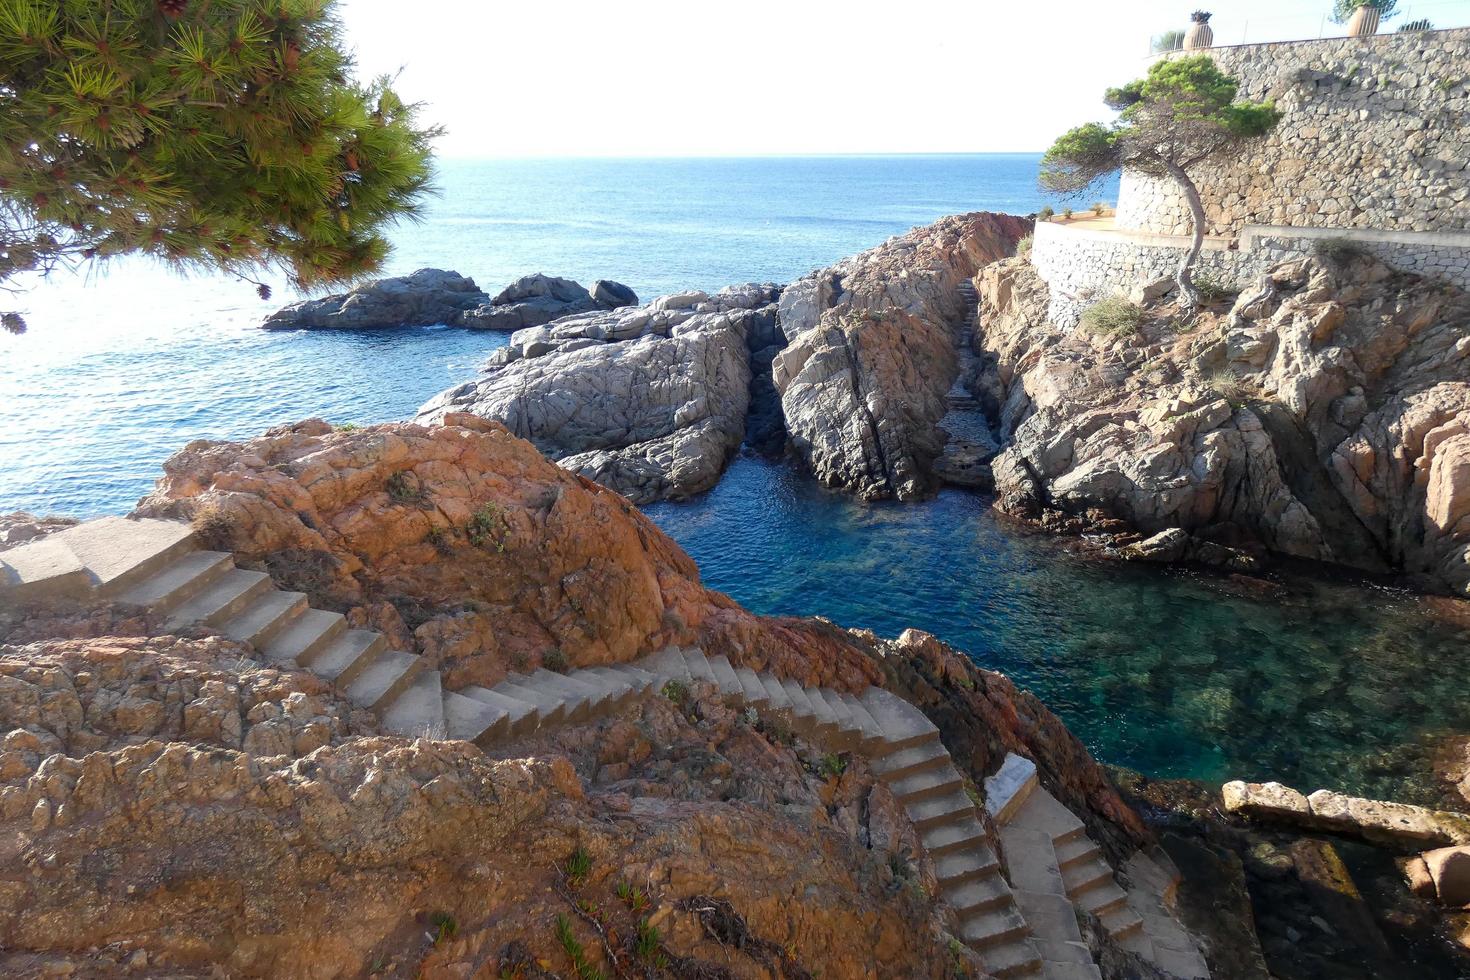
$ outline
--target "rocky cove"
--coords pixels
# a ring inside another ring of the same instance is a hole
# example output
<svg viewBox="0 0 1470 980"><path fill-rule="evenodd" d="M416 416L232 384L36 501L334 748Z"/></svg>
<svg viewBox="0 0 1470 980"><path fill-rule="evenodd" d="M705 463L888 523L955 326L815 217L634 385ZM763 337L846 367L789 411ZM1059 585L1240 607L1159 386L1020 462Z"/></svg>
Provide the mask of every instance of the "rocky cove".
<svg viewBox="0 0 1470 980"><path fill-rule="evenodd" d="M1453 680L1465 644L1453 603L1408 592L1462 592L1456 444L1465 299L1365 260L1300 262L1185 325L1166 299L1149 299L1142 344L1052 327L1042 285L1015 251L1028 220L977 213L943 220L785 286L753 285L543 314L506 311L513 333L476 379L430 399L413 422L341 429L311 420L244 442L195 442L174 456L133 517L187 524L203 547L407 657L447 692L500 689L534 673L571 676L685 649L825 691L892 690L932 718L1007 874L1039 969L1055 973L1078 948L1102 975L1249 976L1455 975L1433 889L1411 892L1386 853L1333 839L1225 813L1218 784L1239 775L1456 807L1462 717ZM145 973L222 963L248 975L556 973L569 954L556 917L581 922L587 957L615 964L622 932L650 928L672 976L1012 976L1010 926L979 943L959 942L977 916L918 837L930 818L885 783L881 766L776 712L746 710L696 673L653 697L504 743L404 739L345 683L273 658L271 639L226 615L194 625L114 601L63 599L6 621L4 819L19 831L11 907L39 910L4 933L11 968ZM1034 854L999 781L1009 758L1034 761L1041 795L1072 813L1126 900L1090 911L1080 884L1053 894L1027 877ZM530 277L502 307L585 302L559 279ZM12 554L65 533L67 525L12 518L2 532ZM846 594L887 565L888 592L866 608ZM710 586L768 608L803 598L802 616L756 616ZM968 624L948 646L920 632L931 618ZM86 859L113 870L95 886L66 878ZM1341 567L1386 576L1376 595L1342 579ZM856 608L882 609L869 631L844 629ZM1188 748L1172 757L1156 748L1171 725ZM122 799L148 833L118 833ZM1143 771L1105 770L1045 703L1103 759ZM263 886L247 906L231 890L244 880ZM1014 605L1083 618L1006 615ZM169 926L182 913L195 924L187 941ZM1131 744L1126 731L1143 717L1151 735ZM1041 908L1066 899L1064 923ZM311 915L288 914L309 893Z"/></svg>

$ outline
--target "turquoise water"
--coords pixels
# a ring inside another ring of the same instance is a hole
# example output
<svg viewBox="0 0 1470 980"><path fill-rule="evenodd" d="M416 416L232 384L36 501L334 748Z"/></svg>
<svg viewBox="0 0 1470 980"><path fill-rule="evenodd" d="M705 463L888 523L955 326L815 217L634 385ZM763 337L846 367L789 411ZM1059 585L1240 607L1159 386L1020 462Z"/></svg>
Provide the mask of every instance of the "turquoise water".
<svg viewBox="0 0 1470 980"><path fill-rule="evenodd" d="M693 502L652 507L651 514L701 562L707 581L760 613L815 614L892 635L911 625L935 633L1039 693L1103 759L1164 776L1278 778L1303 785L1423 796L1426 752L1438 732L1470 729L1470 699L1461 665L1468 637L1425 617L1411 597L1381 589L1296 578L1284 595L1261 600L1231 593L1224 580L1081 562L1050 541L997 525L984 497L952 491L919 506L859 505L825 493L780 464L741 458L717 489ZM504 337L437 328L357 334L265 333L254 328L271 308L245 284L214 276L182 280L140 263L120 263L102 278L52 281L25 297L33 331L23 338L0 337L0 508L90 515L127 510L150 487L165 457L193 438L242 438L308 416L363 423L406 417L432 394L469 376ZM784 281L944 214L979 208L1027 213L1044 203L1035 192L1035 155L762 159L448 162L443 172L444 195L425 224L399 232L393 273L430 265L458 269L491 291L527 272L620 279L644 295L751 280Z"/></svg>

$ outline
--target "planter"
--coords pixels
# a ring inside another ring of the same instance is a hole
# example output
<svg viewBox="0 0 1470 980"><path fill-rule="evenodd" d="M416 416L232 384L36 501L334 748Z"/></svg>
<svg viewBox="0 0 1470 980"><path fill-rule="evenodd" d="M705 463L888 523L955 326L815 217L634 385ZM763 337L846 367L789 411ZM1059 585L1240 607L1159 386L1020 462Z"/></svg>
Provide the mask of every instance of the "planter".
<svg viewBox="0 0 1470 980"><path fill-rule="evenodd" d="M1379 30L1381 13L1378 7L1365 5L1357 8L1348 22L1348 32L1351 37L1368 37L1375 36Z"/></svg>
<svg viewBox="0 0 1470 980"><path fill-rule="evenodd" d="M1195 50L1212 47L1213 41L1213 30L1207 22L1194 22L1190 27L1185 36L1183 46L1184 50Z"/></svg>

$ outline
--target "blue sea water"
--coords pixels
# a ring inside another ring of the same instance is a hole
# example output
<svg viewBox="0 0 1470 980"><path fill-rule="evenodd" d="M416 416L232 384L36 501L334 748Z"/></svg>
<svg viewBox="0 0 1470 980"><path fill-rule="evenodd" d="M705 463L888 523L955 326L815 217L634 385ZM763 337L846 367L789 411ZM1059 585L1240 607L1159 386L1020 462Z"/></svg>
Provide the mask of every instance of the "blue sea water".
<svg viewBox="0 0 1470 980"><path fill-rule="evenodd" d="M1055 542L998 524L985 497L952 490L918 505L863 505L826 493L781 463L741 457L716 489L696 500L648 510L700 562L707 582L760 613L820 614L891 636L911 625L935 633L1034 690L1104 759L1161 776L1276 778L1302 785L1428 798L1427 758L1443 732L1470 730L1470 700L1462 664L1468 636L1429 617L1411 596L1363 585L1301 578L1280 594L1256 598L1217 578L1094 564L1071 557ZM261 302L248 284L221 277L179 278L143 263L123 262L99 276L54 278L22 298L33 328L23 338L0 337L0 508L88 515L125 511L151 486L166 456L194 438L246 438L272 426L312 416L359 424L406 417L433 393L468 377L504 337L439 328L363 333L264 333L255 326L288 295ZM1024 213L1040 208L1034 155L444 162L441 196L423 224L399 229L390 273L430 266L458 269L491 291L528 272L625 281L643 296L755 280L784 281L950 212L985 209Z"/></svg>

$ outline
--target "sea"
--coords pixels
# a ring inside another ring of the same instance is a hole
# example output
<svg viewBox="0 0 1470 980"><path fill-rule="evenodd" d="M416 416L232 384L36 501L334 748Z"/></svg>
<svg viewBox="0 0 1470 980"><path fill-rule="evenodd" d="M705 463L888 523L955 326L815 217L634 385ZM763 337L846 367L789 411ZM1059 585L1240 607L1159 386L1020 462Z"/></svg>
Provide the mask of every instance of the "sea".
<svg viewBox="0 0 1470 980"><path fill-rule="evenodd" d="M823 490L787 463L742 454L715 489L691 501L645 508L700 563L706 583L762 614L817 615L891 636L911 627L932 632L1041 696L1102 760L1160 778L1277 779L1309 791L1321 787L1428 802L1438 800L1430 763L1446 737L1470 730L1470 673L1462 669L1470 638L1405 591L1320 569L1292 569L1266 590L1218 575L1097 563L997 519L986 495L951 489L921 504L862 504ZM24 310L31 329L20 338L0 334L0 510L94 516L127 511L152 486L166 457L194 439L246 439L273 426L311 417L361 425L408 417L431 395L470 377L505 336L438 327L366 332L264 332L261 319L294 296L278 279L270 302L258 298L253 284L220 275L181 276L143 261L120 260L106 267L56 273L0 306ZM438 194L421 223L396 228L388 275L437 266L472 276L488 293L527 273L619 280L643 296L752 281L782 283L947 214L981 209L1025 214L1052 203L1037 190L1035 154L441 161Z"/></svg>

